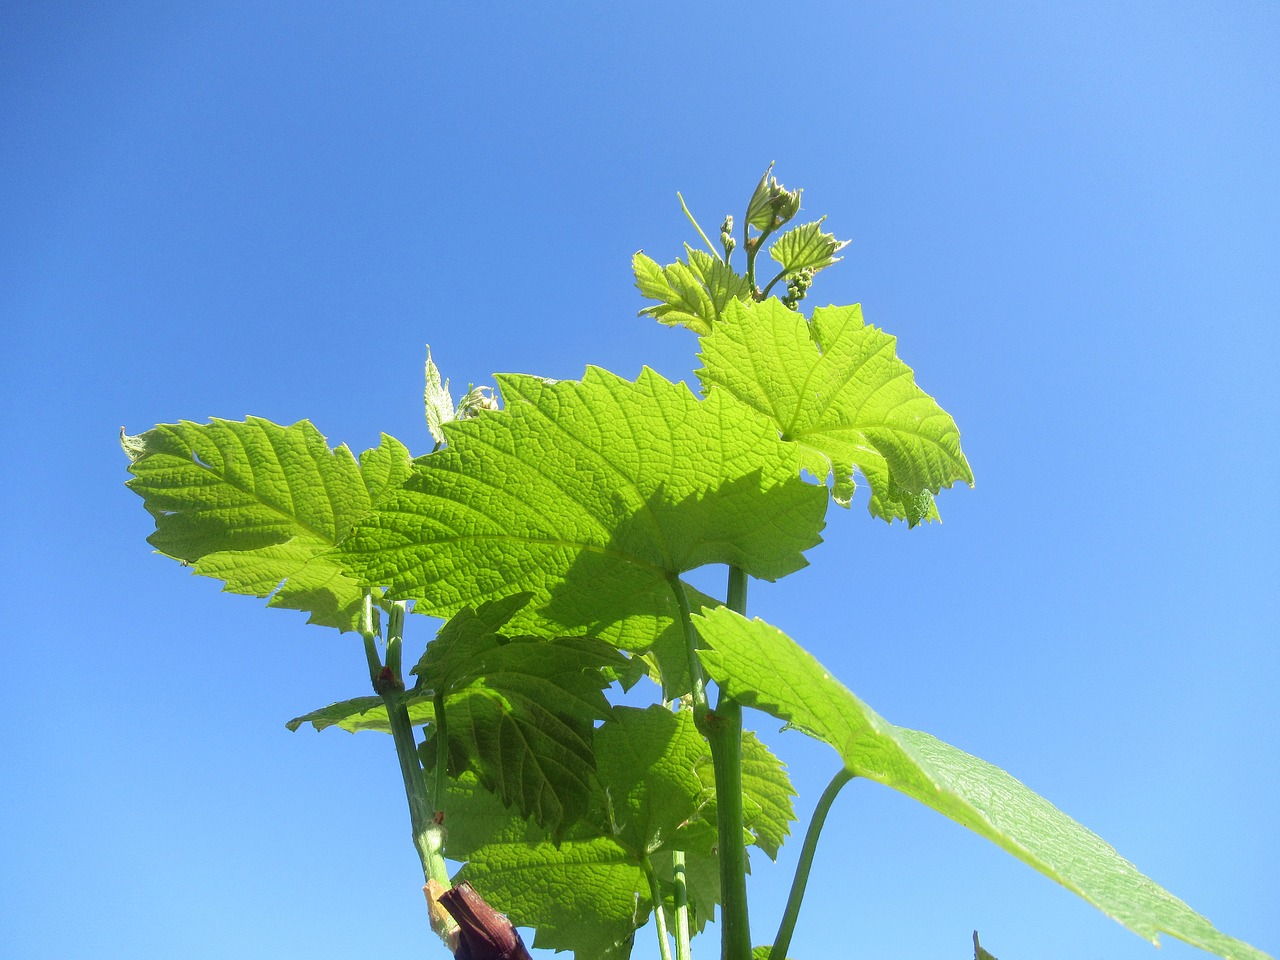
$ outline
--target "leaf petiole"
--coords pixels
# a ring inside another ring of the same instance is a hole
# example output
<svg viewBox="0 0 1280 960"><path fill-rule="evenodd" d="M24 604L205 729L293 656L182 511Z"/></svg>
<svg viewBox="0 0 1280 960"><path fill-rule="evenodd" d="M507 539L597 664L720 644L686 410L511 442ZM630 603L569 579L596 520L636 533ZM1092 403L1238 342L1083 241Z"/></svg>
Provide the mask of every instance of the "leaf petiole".
<svg viewBox="0 0 1280 960"><path fill-rule="evenodd" d="M795 928L821 831L830 808L837 794L856 775L843 766L831 780L821 796L812 815L804 840L784 913L769 956L769 960L784 960Z"/></svg>
<svg viewBox="0 0 1280 960"><path fill-rule="evenodd" d="M788 270L784 268L778 274L774 276L762 290L760 295L761 299L767 298L770 292L777 283L788 275Z"/></svg>

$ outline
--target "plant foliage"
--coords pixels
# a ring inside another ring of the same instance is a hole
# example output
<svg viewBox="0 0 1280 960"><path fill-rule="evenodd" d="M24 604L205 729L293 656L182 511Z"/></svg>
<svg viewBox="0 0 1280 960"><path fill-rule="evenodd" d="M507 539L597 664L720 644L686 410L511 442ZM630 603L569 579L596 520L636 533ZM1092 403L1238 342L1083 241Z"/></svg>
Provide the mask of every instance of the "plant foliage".
<svg viewBox="0 0 1280 960"><path fill-rule="evenodd" d="M283 427L257 418L162 425L123 441L136 491L155 520L152 546L234 591L308 613L310 622L361 636L372 692L302 715L287 724L392 734L436 932L460 956L521 956L511 924L535 929L535 946L573 951L580 960L628 957L637 930L652 921L664 956L689 960L691 939L719 914L724 960L785 960L817 833L839 788L853 776L883 784L978 833L1154 943L1162 931L1231 960L1266 960L1263 952L1225 935L1011 775L928 734L895 726L870 709L780 629L744 616L747 577L770 582L802 569L821 536L829 500L847 508L863 482L871 515L911 526L939 519L935 496L973 478L953 418L919 386L891 336L865 322L859 305L799 310L816 274L836 263L846 244L815 221L788 228L802 197L778 183L768 170L751 195L739 235L726 217L717 250L693 221L705 245L664 266L640 252L632 261L637 287L652 303L639 312L698 335L701 395L646 368L634 381L594 367L573 382L500 374L496 392L472 386L457 404L428 352L424 403L434 450L415 459L390 436L359 457L329 445L309 421ZM769 946L751 945L745 899L746 847L773 859L791 832L793 790L782 762L740 724L744 706L770 715L833 746L841 767L815 813L782 925ZM444 621L411 670L402 667L408 610ZM729 568L725 602L695 591L682 578L707 564ZM607 695L647 675L659 684L660 703L622 706ZM765 248L779 271L762 286L755 271ZM450 871L472 886L446 895Z"/></svg>

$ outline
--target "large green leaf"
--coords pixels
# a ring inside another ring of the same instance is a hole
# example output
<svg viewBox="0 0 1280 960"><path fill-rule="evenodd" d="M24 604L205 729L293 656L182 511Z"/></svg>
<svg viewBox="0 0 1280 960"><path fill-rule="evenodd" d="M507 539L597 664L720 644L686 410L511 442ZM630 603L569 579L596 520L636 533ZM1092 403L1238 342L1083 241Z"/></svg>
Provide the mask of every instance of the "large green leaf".
<svg viewBox="0 0 1280 960"><path fill-rule="evenodd" d="M610 707L602 691L625 662L616 650L596 639L567 637L548 640L526 638L489 644L475 654L472 676L457 680L444 699L450 750L467 756L487 788L497 793L505 803L556 831L586 814L594 770L593 723L606 717Z"/></svg>
<svg viewBox="0 0 1280 960"><path fill-rule="evenodd" d="M138 437L125 438L134 477L126 485L141 496L156 521L156 530L147 540L162 553L193 565L195 572L225 581L227 591L271 598L269 605L310 612L310 622L350 630L356 627L362 595L361 585L328 551L351 530L352 526L410 475L408 450L386 434L379 445L356 459L344 445L333 450L308 420L286 427L255 417L241 422L213 419L206 425L188 421L158 426Z"/></svg>
<svg viewBox="0 0 1280 960"><path fill-rule="evenodd" d="M551 843L494 843L478 849L454 880L469 880L493 907L504 913L518 926L536 928L534 947L573 951L579 960L625 960L630 955L634 931L647 922L653 906L647 877L634 855L612 838L602 836L588 840L570 840L558 845Z"/></svg>
<svg viewBox="0 0 1280 960"><path fill-rule="evenodd" d="M1217 931L1208 920L1139 872L1105 842L1000 769L920 731L899 728L880 717L830 675L815 658L779 630L759 620L750 621L722 607L694 618L708 648L700 654L707 671L734 699L778 717L835 747L849 771L900 791L978 833L1078 895L1141 936L1156 944L1162 931L1230 960L1270 960L1262 951Z"/></svg>
<svg viewBox="0 0 1280 960"><path fill-rule="evenodd" d="M617 707L597 735L599 776L609 801L615 837L632 850L648 855L668 843L681 825L694 816L702 786L696 769L708 751L705 740L696 731L690 711L672 712L657 704L646 709Z"/></svg>
<svg viewBox="0 0 1280 960"><path fill-rule="evenodd" d="M531 603L513 617L509 631L551 635L584 632L627 649L643 652L677 624L679 573L710 563L732 563L758 578L773 580L804 566L803 551L818 542L827 497L824 489L799 480L797 448L779 441L773 425L725 395L699 402L684 384L673 384L647 368L634 383L591 367L582 381L554 382L517 374L499 377L506 410L444 425L448 448L416 462L414 476L341 544L337 557L367 583L386 585L394 596L417 598L416 609L447 618L466 605L517 592L529 592Z"/></svg>
<svg viewBox="0 0 1280 960"><path fill-rule="evenodd" d="M679 260L665 267L640 252L633 256L633 269L637 287L645 297L659 302L640 311L641 316L649 315L667 325L683 325L701 335L709 332L730 301L749 299L750 286L746 278L738 274L721 259L686 245L688 264Z"/></svg>
<svg viewBox="0 0 1280 960"><path fill-rule="evenodd" d="M863 322L860 306L816 308L811 322L774 299L759 303L731 303L702 345L700 378L705 388L720 387L772 420L783 437L803 448L805 467L825 478L829 470L834 477L833 498L847 506L854 491L854 467L864 474L872 489L870 512L887 520L903 518L913 525L936 516L931 496L958 481L972 484L973 475L959 445L959 434L953 419L915 384L912 369L896 357L895 338Z"/></svg>
<svg viewBox="0 0 1280 960"><path fill-rule="evenodd" d="M708 750L687 712L673 713L657 705L645 709L615 707L596 735L599 793L604 808L597 812L593 831L586 821L558 846L519 822L505 821L491 841L468 851L468 863L460 873L518 925L537 928L535 946L574 951L580 959L628 956L633 932L648 921L653 905L649 871L669 879L670 854L687 837L678 829L695 814L703 786L694 769ZM689 875L690 897L702 907L694 922L708 920L716 902L715 870L694 870ZM697 867L714 858L699 847L691 856ZM464 817L461 826L468 838L476 834L473 823Z"/></svg>

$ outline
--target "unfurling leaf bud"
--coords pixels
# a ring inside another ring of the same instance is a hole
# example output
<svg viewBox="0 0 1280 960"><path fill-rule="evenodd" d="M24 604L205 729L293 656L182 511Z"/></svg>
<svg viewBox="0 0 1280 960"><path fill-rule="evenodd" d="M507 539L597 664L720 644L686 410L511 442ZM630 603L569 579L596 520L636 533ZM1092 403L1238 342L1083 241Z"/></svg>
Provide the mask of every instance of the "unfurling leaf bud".
<svg viewBox="0 0 1280 960"><path fill-rule="evenodd" d="M769 177L773 167L772 162L757 186L749 203L746 216L748 225L764 232L772 232L794 217L800 208L802 190L788 191L774 178Z"/></svg>
<svg viewBox="0 0 1280 960"><path fill-rule="evenodd" d="M732 215L727 216L722 224L720 235L721 244L725 251L725 256L726 260L736 246L736 241L733 235L734 220Z"/></svg>
<svg viewBox="0 0 1280 960"><path fill-rule="evenodd" d="M462 420L476 417L484 410L498 410L498 402L492 388L487 386L476 387L469 384L469 389L459 403L456 413L456 419Z"/></svg>

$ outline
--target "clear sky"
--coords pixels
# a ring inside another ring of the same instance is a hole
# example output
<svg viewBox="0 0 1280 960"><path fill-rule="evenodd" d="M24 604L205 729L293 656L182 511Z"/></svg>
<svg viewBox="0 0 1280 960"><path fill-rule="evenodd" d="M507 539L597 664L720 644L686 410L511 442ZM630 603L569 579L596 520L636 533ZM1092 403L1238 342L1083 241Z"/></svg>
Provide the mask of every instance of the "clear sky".
<svg viewBox="0 0 1280 960"><path fill-rule="evenodd" d="M1271 2L802 3L0 3L0 324L6 466L0 476L10 628L0 656L0 698L11 720L0 750L0 956L22 960L445 955L423 939L420 878L389 738L284 729L288 717L365 691L364 658L355 642L190 576L144 544L152 525L127 479L115 432L188 417L312 419L331 441L364 450L386 430L420 453L430 448L420 400L425 343L457 389L505 370L575 378L590 362L633 377L646 362L673 379L692 379L695 338L640 318L628 260L639 247L667 263L688 236L677 189L709 229L736 212L768 163L849 246L844 263L818 277L811 304L860 302L957 422L978 484L940 497L945 524L912 531L836 510L808 571L751 591L751 610L788 631L889 720L928 731L1012 771L1230 934L1280 953L1280 562L1274 480L1280 464L1280 7ZM837 800L792 952L795 957L968 958L973 928L1001 960L1175 960L1207 955L1167 938L1163 954L978 837L885 789L856 782ZM838 762L831 750L749 715L791 767L804 819ZM775 865L754 857L755 940L771 939L799 841ZM647 931L634 956L657 956Z"/></svg>

